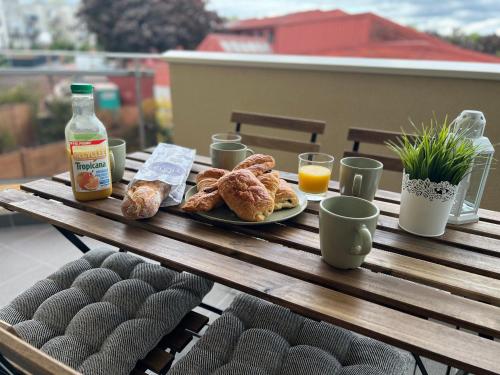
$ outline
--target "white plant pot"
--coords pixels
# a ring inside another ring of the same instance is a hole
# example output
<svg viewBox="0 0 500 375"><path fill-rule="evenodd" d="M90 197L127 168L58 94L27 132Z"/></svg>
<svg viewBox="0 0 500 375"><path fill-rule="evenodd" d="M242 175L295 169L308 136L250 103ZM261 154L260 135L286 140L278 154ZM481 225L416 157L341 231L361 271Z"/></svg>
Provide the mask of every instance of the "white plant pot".
<svg viewBox="0 0 500 375"><path fill-rule="evenodd" d="M403 173L403 178L399 222L399 226L406 231L417 235L429 237L439 236L444 234L445 229L454 199L457 186L445 181L437 183L428 181L430 179L422 180L418 179L410 180L409 174Z"/></svg>

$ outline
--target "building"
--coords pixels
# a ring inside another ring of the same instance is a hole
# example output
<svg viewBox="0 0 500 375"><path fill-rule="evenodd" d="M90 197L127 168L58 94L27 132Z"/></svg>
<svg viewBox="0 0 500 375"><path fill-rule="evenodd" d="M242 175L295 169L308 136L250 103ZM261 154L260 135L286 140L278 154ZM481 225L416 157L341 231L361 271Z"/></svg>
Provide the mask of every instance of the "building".
<svg viewBox="0 0 500 375"><path fill-rule="evenodd" d="M249 19L230 22L216 33L210 34L199 45L198 50L203 51L289 54L378 58L437 60L485 62L500 62L500 58L458 47L432 36L401 25L371 13L349 14L340 10L325 11L316 10L260 19Z"/></svg>
<svg viewBox="0 0 500 375"><path fill-rule="evenodd" d="M77 17L79 2L75 1L61 0L0 0L0 41L4 47L19 48L31 48L36 45L47 47L52 43L57 40L72 44L78 47L84 45L94 44L94 38L86 29L84 25ZM7 45L4 46L1 35L2 27L4 27L7 35ZM5 19L5 26L2 24Z"/></svg>
<svg viewBox="0 0 500 375"><path fill-rule="evenodd" d="M0 0L0 48L8 48L10 43L7 26L7 22L5 13L4 8L4 1Z"/></svg>

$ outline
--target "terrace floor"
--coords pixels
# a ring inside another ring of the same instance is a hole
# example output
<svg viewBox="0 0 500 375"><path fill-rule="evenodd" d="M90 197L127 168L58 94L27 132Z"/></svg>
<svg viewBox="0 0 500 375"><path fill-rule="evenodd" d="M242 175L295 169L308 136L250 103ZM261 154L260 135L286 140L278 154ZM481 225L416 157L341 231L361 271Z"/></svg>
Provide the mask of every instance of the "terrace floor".
<svg viewBox="0 0 500 375"><path fill-rule="evenodd" d="M65 264L82 256L81 252L50 225L43 224L20 225L15 223L23 220L19 214L14 220L10 218L10 226L0 227L0 307L4 306L19 294L39 280L44 278ZM239 292L217 283L210 293L205 297L204 302L213 306L224 309L229 306L235 296ZM430 375L446 374L446 366L426 359L423 360ZM111 247L111 246L87 237L81 239L91 248L102 246ZM199 309L200 312L210 317L211 322L218 317L215 314ZM189 350L192 345L189 345L179 357ZM413 368L408 374L413 374ZM420 374L417 368L416 374Z"/></svg>

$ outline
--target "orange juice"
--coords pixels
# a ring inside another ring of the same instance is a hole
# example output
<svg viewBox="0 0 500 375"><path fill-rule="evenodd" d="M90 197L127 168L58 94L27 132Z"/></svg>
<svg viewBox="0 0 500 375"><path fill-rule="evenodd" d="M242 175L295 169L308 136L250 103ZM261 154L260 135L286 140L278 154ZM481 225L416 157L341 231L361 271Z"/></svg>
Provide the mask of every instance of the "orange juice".
<svg viewBox="0 0 500 375"><path fill-rule="evenodd" d="M72 189L76 199L83 201L106 198L110 196L112 192L109 149L106 129L100 120L94 114L93 85L75 83L71 85L73 114L65 129L66 147L69 163Z"/></svg>
<svg viewBox="0 0 500 375"><path fill-rule="evenodd" d="M72 189L76 199L82 201L101 199L109 197L112 193L111 178L109 171L109 158L107 153L102 155L100 159L92 159L88 158L88 151L84 151L78 150L78 146L74 146L67 150L67 156L68 156ZM102 142L103 144L100 148L100 152L107 151L107 142ZM80 141L69 141L73 144Z"/></svg>
<svg viewBox="0 0 500 375"><path fill-rule="evenodd" d="M330 180L331 174L330 169L323 166L317 165L304 165L299 168L298 178L299 182L299 189L306 193L314 194L318 194L325 193L328 189L328 185Z"/></svg>

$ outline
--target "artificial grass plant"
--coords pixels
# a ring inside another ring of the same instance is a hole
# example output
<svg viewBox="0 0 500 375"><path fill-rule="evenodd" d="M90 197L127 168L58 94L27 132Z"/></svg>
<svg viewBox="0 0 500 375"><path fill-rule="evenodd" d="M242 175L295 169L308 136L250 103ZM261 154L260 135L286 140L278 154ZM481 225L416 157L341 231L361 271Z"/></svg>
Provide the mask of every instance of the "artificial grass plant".
<svg viewBox="0 0 500 375"><path fill-rule="evenodd" d="M424 180L428 178L431 182L447 181L453 185L457 185L469 171L473 161L479 152L478 148L465 136L465 132L453 133L453 123L447 124L447 117L440 126L435 118L430 121L430 126L423 125L420 130L412 123L417 133L410 136L403 132L402 136L396 142L390 141L386 142L389 148L398 155L402 162L405 170L409 175L410 179L419 179Z"/></svg>

